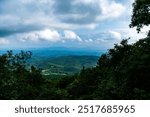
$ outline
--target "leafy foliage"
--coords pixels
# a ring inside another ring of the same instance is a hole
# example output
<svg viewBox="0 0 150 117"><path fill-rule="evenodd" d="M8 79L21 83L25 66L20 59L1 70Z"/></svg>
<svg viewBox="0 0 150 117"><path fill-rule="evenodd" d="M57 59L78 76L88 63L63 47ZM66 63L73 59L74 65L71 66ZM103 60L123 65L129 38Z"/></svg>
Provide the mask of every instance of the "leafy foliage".
<svg viewBox="0 0 150 117"><path fill-rule="evenodd" d="M38 95L40 89L40 85L42 82L42 77L40 73L40 70L35 68L34 66L29 67L29 66L26 62L31 56L31 52L24 52L22 51L18 54L14 55L12 51L8 51L7 53L1 56L0 57L0 94L0 98L3 99L31 99Z"/></svg>
<svg viewBox="0 0 150 117"><path fill-rule="evenodd" d="M101 56L96 67L91 69L83 69L77 78L69 85L68 86L68 91L71 96L74 96L74 99L150 99L150 90L149 86L150 82L150 72L149 74L150 66L150 61L149 63L150 57L150 38L140 39L136 44L130 45L127 42L127 40L123 40L119 45L114 45L116 46L112 49L111 49L105 54Z"/></svg>
<svg viewBox="0 0 150 117"><path fill-rule="evenodd" d="M137 31L139 32L141 28L145 25L148 26L150 23L150 1L148 0L135 0L135 2L133 4L133 12L131 22L130 27L137 27Z"/></svg>

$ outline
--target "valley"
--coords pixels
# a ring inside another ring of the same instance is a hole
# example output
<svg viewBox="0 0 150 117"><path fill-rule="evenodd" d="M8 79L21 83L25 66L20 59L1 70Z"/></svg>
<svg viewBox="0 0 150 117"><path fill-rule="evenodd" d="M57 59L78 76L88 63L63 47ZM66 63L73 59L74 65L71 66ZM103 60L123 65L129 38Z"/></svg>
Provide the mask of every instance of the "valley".
<svg viewBox="0 0 150 117"><path fill-rule="evenodd" d="M31 60L32 62L31 63L39 68L43 69L42 70L42 73L43 75L48 77L55 78L62 76L69 75L80 72L81 68L82 69L84 68L82 67L89 68L96 66L97 61L99 57L97 56L90 56L85 55L83 56L75 55L71 56L72 55L68 56L64 56L50 57L44 57L46 58L40 57L32 57Z"/></svg>

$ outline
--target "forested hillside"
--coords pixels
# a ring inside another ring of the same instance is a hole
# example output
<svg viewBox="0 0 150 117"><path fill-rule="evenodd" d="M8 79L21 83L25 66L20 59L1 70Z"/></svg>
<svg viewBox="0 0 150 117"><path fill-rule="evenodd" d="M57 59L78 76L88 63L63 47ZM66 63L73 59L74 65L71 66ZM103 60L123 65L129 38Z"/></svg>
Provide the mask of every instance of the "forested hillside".
<svg viewBox="0 0 150 117"><path fill-rule="evenodd" d="M47 77L64 75L77 73L81 71L80 70L84 67L83 66L86 68L92 67L96 66L97 61L99 57L97 56L81 56L75 55L77 56L73 55L75 56L66 56L54 57L44 58L44 60L41 58L36 58L36 60L33 59L32 61L33 61L32 63L39 68L42 68L42 72L44 76L45 74Z"/></svg>
<svg viewBox="0 0 150 117"><path fill-rule="evenodd" d="M150 31L149 31L146 38L141 39L133 44L128 44L128 39L123 39L119 44L115 44L113 48L108 50L105 54L101 55L97 62L96 66L92 68L87 68L83 67L79 73L72 75L62 76L56 79L44 78L41 72L41 69L34 67L36 66L28 65L27 60L31 58L32 53L29 51L25 52L21 51L21 52L17 54L13 54L12 50L7 52L7 53L0 56L0 99L103 99L107 100L112 99L150 99ZM137 27L137 31L140 33L141 28L150 24L150 1L146 0L135 0L135 3L133 5L133 13L131 22L130 27Z"/></svg>

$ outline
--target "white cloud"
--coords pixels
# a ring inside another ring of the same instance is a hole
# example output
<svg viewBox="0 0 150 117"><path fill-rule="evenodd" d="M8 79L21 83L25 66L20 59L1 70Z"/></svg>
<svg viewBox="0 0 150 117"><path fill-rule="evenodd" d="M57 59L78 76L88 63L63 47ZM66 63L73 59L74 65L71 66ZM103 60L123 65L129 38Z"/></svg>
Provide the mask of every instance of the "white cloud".
<svg viewBox="0 0 150 117"><path fill-rule="evenodd" d="M0 4L1 13L0 18L0 31L2 31L0 36L5 37L6 35L7 39L11 38L11 40L16 39L16 35L18 36L17 38L24 42L30 41L30 44L45 45L51 44L49 42L57 44L63 43L64 45L70 43L76 43L77 47L80 44L84 45L85 43L90 45L101 47L103 43L112 44L120 41L121 38L128 37L135 38L135 32L130 31L126 31L125 35L121 30L116 30L116 28L124 28L124 25L128 26L131 14L132 4L131 6L131 1L133 2L133 0L121 1L122 0L37 0L9 0L11 1L6 0L2 0L2 4ZM78 34L74 31L80 32ZM105 32L101 34L99 32ZM24 45L29 43L23 43ZM16 44L17 44L17 39Z"/></svg>
<svg viewBox="0 0 150 117"><path fill-rule="evenodd" d="M81 42L82 40L76 33L70 30L65 30L64 33L64 37L65 39L76 40Z"/></svg>
<svg viewBox="0 0 150 117"><path fill-rule="evenodd" d="M60 40L60 34L55 30L46 29L44 30L39 32L39 38L43 40L51 41L52 42L56 42Z"/></svg>
<svg viewBox="0 0 150 117"><path fill-rule="evenodd" d="M30 26L34 29L32 30L38 30L40 26L42 28L48 27L47 28L63 29L61 28L70 30L74 28L78 29L81 28L86 28L93 29L97 26L99 22L105 22L105 20L107 20L117 18L122 14L125 9L125 6L113 0L61 0L37 0L39 1L33 0L10 0L12 1L7 1L2 5L0 7L2 6L1 13L7 15L1 15L0 18L0 27L5 27L9 29L10 26L14 26L12 28L16 29L16 33L17 31L19 32L21 28L24 32L30 31L28 29L29 25ZM67 9L67 12L64 11Z"/></svg>
<svg viewBox="0 0 150 117"><path fill-rule="evenodd" d="M117 40L121 40L122 36L121 33L114 31L109 31L110 34L112 38L116 39Z"/></svg>
<svg viewBox="0 0 150 117"><path fill-rule="evenodd" d="M17 35L20 41L24 42L28 41L37 42L39 39L39 35L35 32L32 32L28 33L24 33L21 35L19 34Z"/></svg>
<svg viewBox="0 0 150 117"><path fill-rule="evenodd" d="M126 9L126 8L123 4L119 3L118 3L114 0L77 0L73 3L78 4L83 4L93 6L97 9L99 13L97 14L96 15L96 21L99 21L97 22L101 21L101 22L103 21L112 19L117 18L121 15L123 14L123 13Z"/></svg>
<svg viewBox="0 0 150 117"><path fill-rule="evenodd" d="M116 1L104 0L98 0L100 1L99 6L100 4L100 9L102 13L98 16L97 17L98 22L99 21L103 21L107 19L112 19L117 18L121 15L122 15L126 8L126 7L119 3L114 2Z"/></svg>
<svg viewBox="0 0 150 117"><path fill-rule="evenodd" d="M93 43L94 42L93 39L87 39L85 40L84 41L84 42L89 43Z"/></svg>
<svg viewBox="0 0 150 117"><path fill-rule="evenodd" d="M35 31L27 33L21 34L22 35L18 34L18 36L19 40L23 42L29 41L34 42L46 41L49 42L60 42L65 43L67 43L65 42L70 40L75 41L82 42L82 40L74 31L70 30L64 30L64 34L62 36L58 31L49 29L45 29L40 31Z"/></svg>
<svg viewBox="0 0 150 117"><path fill-rule="evenodd" d="M89 42L93 42L93 40L92 39L88 39Z"/></svg>
<svg viewBox="0 0 150 117"><path fill-rule="evenodd" d="M115 29L114 28L115 31L120 33L121 35L121 39L126 39L130 38L129 41L129 43L134 43L140 39L145 38L147 36L148 32L148 31L150 28L150 26L144 26L141 30L141 32L137 33L136 27L134 28L129 28L127 24L125 24L127 25L121 28Z"/></svg>
<svg viewBox="0 0 150 117"><path fill-rule="evenodd" d="M4 45L9 43L10 42L6 39L2 38L0 38L0 45Z"/></svg>
<svg viewBox="0 0 150 117"><path fill-rule="evenodd" d="M46 29L44 30L39 31L35 31L28 33L26 33L21 36L21 41L30 41L37 42L41 40L42 41L56 42L60 40L61 37L59 33L55 30Z"/></svg>
<svg viewBox="0 0 150 117"><path fill-rule="evenodd" d="M145 26L142 30L141 28L141 32L139 33L138 34L136 28L128 29L125 30L125 35L124 33L125 38L129 38L130 37L129 43L134 43L140 39L145 38L147 35L147 29Z"/></svg>

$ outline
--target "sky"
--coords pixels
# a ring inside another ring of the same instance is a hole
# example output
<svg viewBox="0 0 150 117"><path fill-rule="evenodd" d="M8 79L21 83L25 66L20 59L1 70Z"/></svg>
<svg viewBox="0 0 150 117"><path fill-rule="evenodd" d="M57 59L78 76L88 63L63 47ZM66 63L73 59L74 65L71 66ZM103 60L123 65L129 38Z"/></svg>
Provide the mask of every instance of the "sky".
<svg viewBox="0 0 150 117"><path fill-rule="evenodd" d="M9 49L16 48L34 48L57 47L80 48L95 49L104 50L112 48L114 44L119 43L122 39L131 38L128 43L134 43L139 39L145 36L147 31L148 27L144 27L140 34L137 33L135 28L131 29L130 30L129 25L131 20L132 10L132 4L134 0L0 0L0 48L5 48Z"/></svg>

